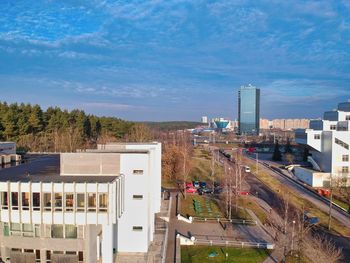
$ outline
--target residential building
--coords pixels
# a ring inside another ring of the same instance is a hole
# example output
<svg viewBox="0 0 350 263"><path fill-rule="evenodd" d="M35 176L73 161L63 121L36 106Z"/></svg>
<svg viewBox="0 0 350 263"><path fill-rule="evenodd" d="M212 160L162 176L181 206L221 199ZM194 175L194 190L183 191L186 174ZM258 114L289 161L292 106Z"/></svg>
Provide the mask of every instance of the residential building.
<svg viewBox="0 0 350 263"><path fill-rule="evenodd" d="M310 126L309 125L310 120L306 119L275 119L270 122L272 122L271 127L275 129L288 130L302 129L306 129Z"/></svg>
<svg viewBox="0 0 350 263"><path fill-rule="evenodd" d="M315 170L322 171L331 175L345 183L349 184L350 172L349 174L350 166L349 158L350 152L350 102L339 103L337 110L325 112L322 120L311 120L309 129L303 130L298 130L296 133L296 141L301 144L307 145L310 150L309 160ZM328 175L328 182L330 179Z"/></svg>
<svg viewBox="0 0 350 263"><path fill-rule="evenodd" d="M244 135L242 134L251 135L259 135L260 107L260 90L253 86L249 84L248 86L241 86L239 91L238 98L238 116L239 130L239 134Z"/></svg>
<svg viewBox="0 0 350 263"><path fill-rule="evenodd" d="M161 143L152 143L140 144L132 143L130 144L109 144L99 145L98 149L57 155L47 155L25 164L1 170L0 175L0 218L2 230L0 234L1 256L7 262L94 262L115 262L116 253L146 253L153 239L155 214L160 211L161 191Z"/></svg>
<svg viewBox="0 0 350 263"><path fill-rule="evenodd" d="M270 129L271 125L271 121L270 121L267 119L260 119L260 129Z"/></svg>
<svg viewBox="0 0 350 263"><path fill-rule="evenodd" d="M208 124L208 117L206 116L202 116L201 118L201 122L204 124Z"/></svg>

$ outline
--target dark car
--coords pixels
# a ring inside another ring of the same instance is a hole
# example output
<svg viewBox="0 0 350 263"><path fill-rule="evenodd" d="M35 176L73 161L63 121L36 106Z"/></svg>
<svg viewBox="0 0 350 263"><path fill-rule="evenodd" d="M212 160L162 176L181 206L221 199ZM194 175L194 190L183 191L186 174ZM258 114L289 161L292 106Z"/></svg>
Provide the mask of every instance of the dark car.
<svg viewBox="0 0 350 263"><path fill-rule="evenodd" d="M199 185L200 183L200 188L206 188L207 184L206 182L200 182Z"/></svg>
<svg viewBox="0 0 350 263"><path fill-rule="evenodd" d="M206 188L200 188L199 190L198 188L198 193L201 195L205 194L209 194L213 193L212 189Z"/></svg>
<svg viewBox="0 0 350 263"><path fill-rule="evenodd" d="M220 183L218 182L214 182L214 186L215 188L220 186Z"/></svg>
<svg viewBox="0 0 350 263"><path fill-rule="evenodd" d="M200 185L198 181L193 181L193 187L198 188L200 187Z"/></svg>
<svg viewBox="0 0 350 263"><path fill-rule="evenodd" d="M223 192L223 188L219 187L216 187L214 190L214 194L219 194Z"/></svg>

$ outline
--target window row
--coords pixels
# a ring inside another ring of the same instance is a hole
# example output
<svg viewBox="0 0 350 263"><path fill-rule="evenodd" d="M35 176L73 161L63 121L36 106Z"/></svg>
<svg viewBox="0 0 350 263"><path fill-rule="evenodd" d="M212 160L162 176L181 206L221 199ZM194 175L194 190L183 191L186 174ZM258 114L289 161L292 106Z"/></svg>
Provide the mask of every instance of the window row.
<svg viewBox="0 0 350 263"><path fill-rule="evenodd" d="M61 224L45 225L45 228L41 228L41 225L37 224L30 224L22 223L24 224L16 223L9 223L3 222L3 236L12 236L35 237L58 238L72 239L83 238L83 227L79 227L79 231L77 226L68 224L64 225Z"/></svg>
<svg viewBox="0 0 350 263"><path fill-rule="evenodd" d="M342 161L344 162L348 162L349 160L349 155L342 155Z"/></svg>
<svg viewBox="0 0 350 263"><path fill-rule="evenodd" d="M78 262L84 262L84 255L83 251L53 251L47 250L46 253L46 262L49 263L51 262L52 255L77 255ZM16 248L12 248L11 250L12 252L27 253L31 253L35 254L35 262L41 262L40 259L41 259L40 250L36 249L28 249Z"/></svg>
<svg viewBox="0 0 350 263"><path fill-rule="evenodd" d="M335 143L339 145L348 150L349 150L349 145L346 143L336 138L335 139Z"/></svg>
<svg viewBox="0 0 350 263"><path fill-rule="evenodd" d="M46 193L32 192L32 198L30 198L30 193L26 192L22 192L20 197L18 192L10 192L10 196L8 192L0 192L0 197L1 209L8 209L17 210L21 207L22 210L30 210L30 206L33 211L41 211L39 210L48 211L68 211L86 212L84 211L93 212L97 211L100 212L107 212L108 204L108 195L105 193L101 193L97 195L96 193L65 193L64 195L61 193ZM18 198L21 197L21 200Z"/></svg>

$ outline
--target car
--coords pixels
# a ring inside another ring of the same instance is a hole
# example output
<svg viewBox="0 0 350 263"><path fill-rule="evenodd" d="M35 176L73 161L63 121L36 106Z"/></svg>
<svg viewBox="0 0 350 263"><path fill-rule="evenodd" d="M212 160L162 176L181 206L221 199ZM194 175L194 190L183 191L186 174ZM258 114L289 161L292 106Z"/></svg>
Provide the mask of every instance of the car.
<svg viewBox="0 0 350 263"><path fill-rule="evenodd" d="M191 182L187 182L186 184L186 188L193 188L193 183Z"/></svg>
<svg viewBox="0 0 350 263"><path fill-rule="evenodd" d="M240 190L239 195L249 195L249 192L247 191L241 191Z"/></svg>
<svg viewBox="0 0 350 263"><path fill-rule="evenodd" d="M247 173L251 172L250 167L248 166L244 166L245 173L246 171Z"/></svg>
<svg viewBox="0 0 350 263"><path fill-rule="evenodd" d="M206 182L201 182L199 183L200 187L201 188L206 188L207 184Z"/></svg>
<svg viewBox="0 0 350 263"><path fill-rule="evenodd" d="M220 186L220 183L218 182L214 182L214 187L216 188Z"/></svg>
<svg viewBox="0 0 350 263"><path fill-rule="evenodd" d="M196 193L197 191L197 189L192 187L188 187L187 189L186 187L186 193Z"/></svg>
<svg viewBox="0 0 350 263"><path fill-rule="evenodd" d="M193 181L193 187L198 188L200 187L199 181Z"/></svg>
<svg viewBox="0 0 350 263"><path fill-rule="evenodd" d="M223 192L223 188L219 187L216 187L214 190L214 194L219 194Z"/></svg>

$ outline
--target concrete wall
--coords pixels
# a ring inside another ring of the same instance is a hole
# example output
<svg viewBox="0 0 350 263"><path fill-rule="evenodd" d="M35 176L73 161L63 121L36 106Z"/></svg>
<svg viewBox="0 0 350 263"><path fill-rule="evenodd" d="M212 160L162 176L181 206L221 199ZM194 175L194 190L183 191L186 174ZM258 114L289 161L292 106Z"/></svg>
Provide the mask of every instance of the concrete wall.
<svg viewBox="0 0 350 263"><path fill-rule="evenodd" d="M294 175L300 180L313 187L324 187L324 181L327 181L329 177L330 174L328 173L322 173L300 167L295 167L294 170Z"/></svg>

